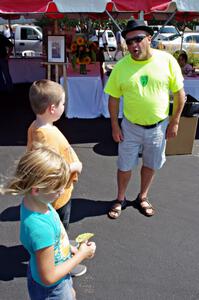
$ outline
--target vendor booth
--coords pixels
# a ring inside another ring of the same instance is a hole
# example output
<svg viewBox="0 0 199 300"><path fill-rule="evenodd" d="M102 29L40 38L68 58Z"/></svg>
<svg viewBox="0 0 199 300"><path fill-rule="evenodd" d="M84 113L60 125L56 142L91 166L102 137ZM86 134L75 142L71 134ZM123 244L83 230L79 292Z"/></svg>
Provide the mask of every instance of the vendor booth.
<svg viewBox="0 0 199 300"><path fill-rule="evenodd" d="M31 2L27 0L18 0L11 2L8 0L2 0L0 7L0 15L9 18L16 18L17 15L32 16L45 14L50 17L57 18L62 18L65 14L68 16L78 17L82 14L86 16L104 17L109 18L117 25L115 19L117 16L129 18L132 14L135 18L141 18L148 20L155 18L159 20L166 20L165 25L173 18L177 20L182 20L185 22L194 18L199 17L199 10L198 1L192 0L137 0L133 1L129 0L79 0L75 1L55 0L36 0ZM41 58L28 58L15 60L10 58L10 71L14 82L31 82L43 78L51 78L50 70L52 64L55 64L56 75L55 80L61 82L66 90L68 97L68 102L65 112L66 117L71 118L93 118L101 116L109 117L108 106L108 96L103 92L107 77L102 78L102 74L99 70L99 63L87 64L87 74L81 74L73 69L70 64L67 64L60 48L63 43L56 40L51 42L51 59L59 58L56 66L56 60L49 61L49 56L45 61L41 61ZM175 141L180 145L178 138L181 138L182 133L184 137L187 133L192 137L192 141L194 140L197 123L197 117L194 117L181 120L179 135ZM185 92L199 100L199 77L185 78ZM63 66L63 72L59 77L59 67L61 63ZM122 117L122 100L121 98L120 111L120 117Z"/></svg>

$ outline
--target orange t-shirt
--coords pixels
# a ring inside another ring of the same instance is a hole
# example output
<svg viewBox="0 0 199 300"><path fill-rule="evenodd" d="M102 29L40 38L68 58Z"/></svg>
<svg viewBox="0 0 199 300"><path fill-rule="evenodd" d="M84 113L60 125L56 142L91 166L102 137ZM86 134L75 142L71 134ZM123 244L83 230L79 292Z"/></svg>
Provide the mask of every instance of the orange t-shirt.
<svg viewBox="0 0 199 300"><path fill-rule="evenodd" d="M55 149L59 154L63 156L68 164L79 161L79 160L75 152L68 142L64 135L61 132L56 126L45 126L37 128L34 121L30 126L28 130L28 139L27 148L29 151L32 147L33 142L36 142L44 144L49 145ZM58 199L53 202L53 206L56 210L62 207L63 206L70 200L73 188L73 182L76 182L78 179L78 174L79 173L75 172L72 174L72 178L70 187L66 188L64 192Z"/></svg>

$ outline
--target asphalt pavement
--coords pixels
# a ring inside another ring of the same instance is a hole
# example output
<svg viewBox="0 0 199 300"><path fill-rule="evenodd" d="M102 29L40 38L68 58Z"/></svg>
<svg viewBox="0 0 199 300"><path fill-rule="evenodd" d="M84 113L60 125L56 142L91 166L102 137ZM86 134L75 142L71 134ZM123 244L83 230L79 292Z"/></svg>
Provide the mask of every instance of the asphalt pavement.
<svg viewBox="0 0 199 300"><path fill-rule="evenodd" d="M199 300L199 237L198 233L199 223L199 194L198 190L199 166L199 147L198 140L195 141L193 155L168 156L167 161L163 168L158 172L150 193L150 199L156 210L156 214L149 219L138 212L132 205L139 190L139 168L135 171L128 188L127 194L128 206L117 220L110 220L107 216L107 212L116 196L116 173L117 145L112 142L111 135L110 120L103 118L89 120L75 119L68 120L63 116L57 124L74 148L83 164L83 170L72 196L73 204L69 231L69 235L71 239L84 232L93 232L95 235L93 239L97 246L95 259L84 261L88 268L87 274L73 280L77 295L77 299L87 300ZM21 201L19 197L0 196L0 218L1 234L0 257L1 261L0 278L0 300L28 300L26 285L26 272L28 257L19 241L19 205ZM17 85L12 93L0 96L2 104L0 114L0 165L1 183L5 179L2 174L9 176L12 172L15 162L25 150L27 128L34 117L29 106L27 97L29 85Z"/></svg>

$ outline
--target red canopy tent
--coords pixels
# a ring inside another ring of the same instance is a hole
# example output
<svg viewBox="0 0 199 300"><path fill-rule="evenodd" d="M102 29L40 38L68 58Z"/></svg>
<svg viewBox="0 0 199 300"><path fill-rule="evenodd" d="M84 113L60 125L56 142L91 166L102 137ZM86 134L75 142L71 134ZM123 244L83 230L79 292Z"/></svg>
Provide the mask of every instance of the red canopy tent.
<svg viewBox="0 0 199 300"><path fill-rule="evenodd" d="M26 0L17 0L13 1L7 0L0 0L0 15L4 17L9 16L9 18L13 18L17 15L22 15L30 17L30 15L43 14L51 16L56 13L56 17L63 17L64 13L72 15L78 17L81 13L86 15L95 13L95 19L104 16L106 12L115 18L120 17L128 17L131 15L137 17L140 11L144 15L144 19L167 19L171 14L175 14L175 18L179 19L187 20L199 17L199 7L198 0L126 0L56 0L36 0L32 1Z"/></svg>
<svg viewBox="0 0 199 300"><path fill-rule="evenodd" d="M169 0L171 1L165 0L133 0L135 1L129 0L112 0L107 6L108 12L113 13L117 13L124 16L130 13L136 17L138 12L142 12L144 16L144 19L148 20L153 18L161 20L166 20L173 14L176 20L187 20L185 21L191 20L195 18L199 18L199 4L197 0Z"/></svg>
<svg viewBox="0 0 199 300"><path fill-rule="evenodd" d="M100 13L105 11L106 5L110 0L74 0L76 1L70 0L36 0L32 1L26 0L17 0L13 1L7 0L0 0L0 14L28 14L51 13L70 13L83 12L87 13L92 12Z"/></svg>
<svg viewBox="0 0 199 300"><path fill-rule="evenodd" d="M112 0L107 6L107 10L111 11L124 12L135 12L144 11L145 13L149 13L154 9L152 8L160 5L164 5L169 2L167 1L169 0L134 0L136 1L128 0Z"/></svg>
<svg viewBox="0 0 199 300"><path fill-rule="evenodd" d="M31 1L27 0L17 0L13 1L7 0L0 0L0 16L5 17L9 16L9 18L14 18L19 15L22 15L30 17L35 17L39 15L45 14L46 15L51 16L55 15L56 18L63 17L64 12L65 13L74 15L78 13L101 13L106 10L106 6L109 0L75 0L76 1L70 0L35 0Z"/></svg>

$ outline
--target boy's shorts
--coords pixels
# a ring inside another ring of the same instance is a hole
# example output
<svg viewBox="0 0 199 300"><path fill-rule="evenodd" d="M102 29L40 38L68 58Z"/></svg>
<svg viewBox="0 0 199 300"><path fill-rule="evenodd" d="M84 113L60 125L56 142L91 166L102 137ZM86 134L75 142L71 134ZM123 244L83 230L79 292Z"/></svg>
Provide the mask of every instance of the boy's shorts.
<svg viewBox="0 0 199 300"><path fill-rule="evenodd" d="M118 169L122 171L129 171L137 166L139 161L139 154L142 153L143 165L154 170L162 167L166 160L165 154L166 142L165 136L167 127L169 122L167 117L164 121L159 123L156 127L148 129L134 124L130 122L124 118L121 125L124 140L119 144L118 153L119 151L118 162Z"/></svg>

